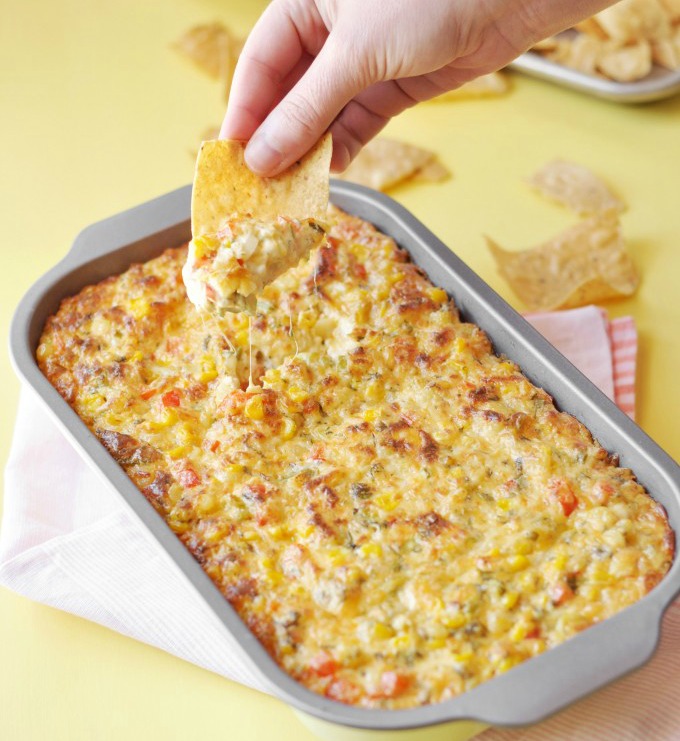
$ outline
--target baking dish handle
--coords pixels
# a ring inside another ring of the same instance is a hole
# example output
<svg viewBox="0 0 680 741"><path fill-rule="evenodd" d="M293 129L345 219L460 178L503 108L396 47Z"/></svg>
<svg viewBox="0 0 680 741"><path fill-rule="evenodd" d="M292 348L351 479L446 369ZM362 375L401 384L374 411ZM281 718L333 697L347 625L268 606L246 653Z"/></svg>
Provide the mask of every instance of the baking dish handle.
<svg viewBox="0 0 680 741"><path fill-rule="evenodd" d="M189 233L187 215L190 211L191 185L186 185L146 203L95 223L85 228L78 234L63 261L67 267L72 268L110 253L121 245L126 245L153 237L156 238L166 230L183 224L187 226L186 237Z"/></svg>

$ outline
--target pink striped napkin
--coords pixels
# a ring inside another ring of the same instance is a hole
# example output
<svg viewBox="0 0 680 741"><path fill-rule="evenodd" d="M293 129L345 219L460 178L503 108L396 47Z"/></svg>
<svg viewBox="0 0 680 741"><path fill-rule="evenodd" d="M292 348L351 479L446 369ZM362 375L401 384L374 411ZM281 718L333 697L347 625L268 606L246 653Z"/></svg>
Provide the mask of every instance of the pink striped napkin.
<svg viewBox="0 0 680 741"><path fill-rule="evenodd" d="M6 471L3 521L0 531L0 584L34 600L80 615L256 689L269 691L240 656L216 618L195 596L173 565L96 473L89 469L51 421L32 392L22 390L14 438ZM676 697L680 681L680 603L676 603L665 616L660 650L644 668L545 721L525 729L489 729L480 736L480 741L672 741L680 740L680 707ZM632 319L609 319L599 308L587 308L529 317L530 321L587 375L632 415L634 411L636 335Z"/></svg>
<svg viewBox="0 0 680 741"><path fill-rule="evenodd" d="M633 317L627 316L610 320L606 311L593 305L565 311L528 314L525 318L628 415L635 419L635 384L637 349L637 333Z"/></svg>

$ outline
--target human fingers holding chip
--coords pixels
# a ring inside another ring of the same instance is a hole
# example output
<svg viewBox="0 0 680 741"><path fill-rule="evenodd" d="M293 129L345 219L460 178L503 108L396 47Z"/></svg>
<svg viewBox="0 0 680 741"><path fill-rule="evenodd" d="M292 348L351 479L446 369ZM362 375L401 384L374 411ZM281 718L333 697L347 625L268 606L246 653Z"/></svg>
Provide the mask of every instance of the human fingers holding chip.
<svg viewBox="0 0 680 741"><path fill-rule="evenodd" d="M570 26L612 3L605 0L472 0L273 0L249 36L238 63L220 137L249 140L245 159L253 171L266 176L279 173L308 151L326 130L332 130L334 147L332 168L342 170L365 143L378 133L392 117L418 102L432 98L482 74L499 69L542 38Z"/></svg>

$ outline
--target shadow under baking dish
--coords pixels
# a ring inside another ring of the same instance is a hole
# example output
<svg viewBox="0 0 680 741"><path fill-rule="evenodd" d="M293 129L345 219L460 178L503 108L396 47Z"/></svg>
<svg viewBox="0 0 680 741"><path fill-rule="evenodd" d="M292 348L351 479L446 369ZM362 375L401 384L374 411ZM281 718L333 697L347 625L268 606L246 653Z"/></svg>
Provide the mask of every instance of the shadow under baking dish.
<svg viewBox="0 0 680 741"><path fill-rule="evenodd" d="M34 354L46 319L56 311L61 300L88 285L126 270L131 263L149 260L167 248L179 246L190 238L189 216L191 187L187 186L84 229L62 261L34 284L18 306L11 326L9 350L17 373L36 393L71 443L120 497L167 554L169 568L175 568L221 622L226 642L247 661L270 691L290 704L313 731L329 741L396 738L402 740L468 739L489 725L512 726L533 724L641 665L651 657L657 644L662 614L680 591L680 562L676 559L665 579L640 601L556 647L449 701L402 710L373 710L344 705L313 693L284 673L240 619L198 563L81 420L40 372ZM547 391L560 409L582 421L604 448L618 455L622 465L631 468L652 497L665 507L672 529L680 530L680 467L635 424L408 211L383 194L350 183L332 182L331 199L339 208L367 220L404 247L434 283L452 295L463 319L479 325L489 336L496 350L518 363L531 382Z"/></svg>

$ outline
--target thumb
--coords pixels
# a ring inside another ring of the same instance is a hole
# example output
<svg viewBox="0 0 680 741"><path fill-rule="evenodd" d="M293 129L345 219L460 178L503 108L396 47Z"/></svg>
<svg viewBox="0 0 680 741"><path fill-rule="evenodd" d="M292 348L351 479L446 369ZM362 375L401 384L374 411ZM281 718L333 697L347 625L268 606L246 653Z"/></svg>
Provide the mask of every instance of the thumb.
<svg viewBox="0 0 680 741"><path fill-rule="evenodd" d="M364 86L357 62L350 59L346 52L342 53L331 34L317 56L302 77L269 114L250 139L245 152L246 161L251 170L261 175L272 176L281 172L301 157L317 142L344 107Z"/></svg>

